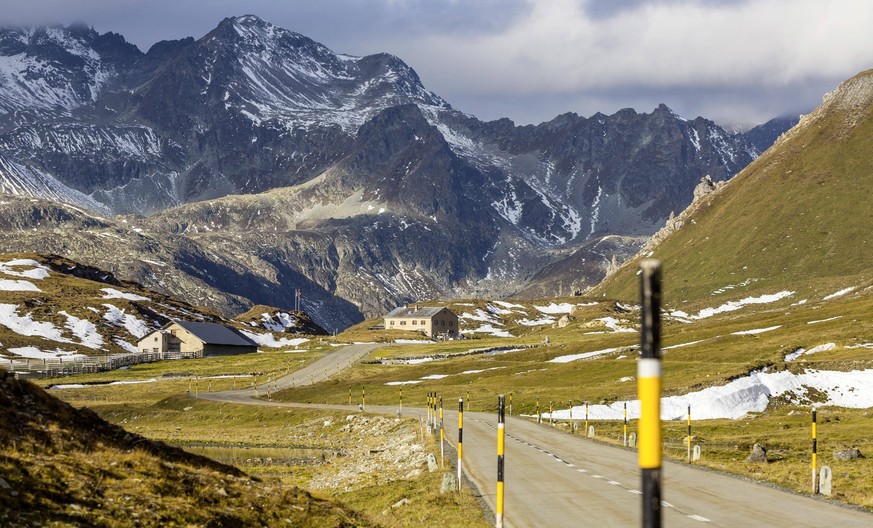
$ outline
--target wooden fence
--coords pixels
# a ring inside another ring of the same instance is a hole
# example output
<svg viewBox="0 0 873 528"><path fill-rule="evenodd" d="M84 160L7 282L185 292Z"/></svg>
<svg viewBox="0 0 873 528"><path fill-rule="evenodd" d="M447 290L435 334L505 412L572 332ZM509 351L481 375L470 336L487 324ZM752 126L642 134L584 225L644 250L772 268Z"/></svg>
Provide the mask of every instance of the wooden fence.
<svg viewBox="0 0 873 528"><path fill-rule="evenodd" d="M21 376L28 377L56 377L74 374L91 373L116 369L127 366L173 359L191 359L203 357L203 350L190 352L146 353L115 354L111 355L68 358L61 357L40 359L28 358L14 358L4 357L0 358L0 367Z"/></svg>

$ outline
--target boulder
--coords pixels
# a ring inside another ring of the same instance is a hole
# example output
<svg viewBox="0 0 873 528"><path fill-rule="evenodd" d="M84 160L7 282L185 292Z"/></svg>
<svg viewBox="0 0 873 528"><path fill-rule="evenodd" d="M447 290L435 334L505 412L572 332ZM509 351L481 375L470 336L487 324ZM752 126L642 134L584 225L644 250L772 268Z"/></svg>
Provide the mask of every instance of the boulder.
<svg viewBox="0 0 873 528"><path fill-rule="evenodd" d="M857 448L849 448L851 449L838 450L833 453L833 459L841 461L849 461L854 460L860 458L864 458L859 449Z"/></svg>
<svg viewBox="0 0 873 528"><path fill-rule="evenodd" d="M433 472L440 468L439 467L435 455L431 453L427 453L426 459L428 467L428 471L432 473Z"/></svg>
<svg viewBox="0 0 873 528"><path fill-rule="evenodd" d="M441 494L450 493L454 492L458 490L458 482L455 474L451 472L448 472L443 475L440 491Z"/></svg>
<svg viewBox="0 0 873 528"><path fill-rule="evenodd" d="M766 448L762 445L757 443L753 445L751 452L747 458L746 457L746 462L761 463L768 463L767 454Z"/></svg>

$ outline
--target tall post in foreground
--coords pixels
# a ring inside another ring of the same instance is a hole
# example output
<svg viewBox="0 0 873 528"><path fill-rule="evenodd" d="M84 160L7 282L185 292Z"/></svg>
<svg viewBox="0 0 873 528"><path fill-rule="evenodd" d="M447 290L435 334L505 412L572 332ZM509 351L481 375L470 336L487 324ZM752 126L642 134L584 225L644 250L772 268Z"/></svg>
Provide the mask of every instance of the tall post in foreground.
<svg viewBox="0 0 873 528"><path fill-rule="evenodd" d="M812 434L812 463L811 467L812 473L812 493L815 494L818 492L817 481L817 452L816 411L815 407L813 405L812 412L811 432Z"/></svg>
<svg viewBox="0 0 873 528"><path fill-rule="evenodd" d="M687 407L687 451L688 463L692 463L691 432L691 408L690 403Z"/></svg>
<svg viewBox="0 0 873 528"><path fill-rule="evenodd" d="M661 500L662 464L662 448L660 414L661 377L660 336L661 270L659 260L644 260L641 264L641 355L638 365L638 395L641 407L639 427L639 463L642 475L643 507L642 524L644 528L660 528L662 515Z"/></svg>
<svg viewBox="0 0 873 528"><path fill-rule="evenodd" d="M441 455L440 462L440 467L443 468L444 466L444 434L443 411L443 406L442 395L439 398L439 418L440 440L440 451Z"/></svg>
<svg viewBox="0 0 873 528"><path fill-rule="evenodd" d="M504 464L505 434L504 395L498 397L498 415L497 438L497 476L496 499L496 509L495 513L496 523L496 528L503 528L504 524Z"/></svg>
<svg viewBox="0 0 873 528"><path fill-rule="evenodd" d="M459 399L458 428L457 460L458 482L459 491L461 490L462 474L463 446L463 423L464 401L463 399Z"/></svg>

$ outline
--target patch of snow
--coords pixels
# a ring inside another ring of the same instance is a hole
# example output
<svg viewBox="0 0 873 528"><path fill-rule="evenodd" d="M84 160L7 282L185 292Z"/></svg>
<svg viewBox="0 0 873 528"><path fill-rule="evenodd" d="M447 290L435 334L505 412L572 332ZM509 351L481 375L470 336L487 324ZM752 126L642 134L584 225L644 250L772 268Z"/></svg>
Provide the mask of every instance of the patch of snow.
<svg viewBox="0 0 873 528"><path fill-rule="evenodd" d="M39 288L31 282L24 280L17 279L13 280L7 279L0 279L0 291L21 291L42 292Z"/></svg>
<svg viewBox="0 0 873 528"><path fill-rule="evenodd" d="M830 300L847 294L851 292L857 288L854 287L849 287L831 294L824 297L823 300Z"/></svg>
<svg viewBox="0 0 873 528"><path fill-rule="evenodd" d="M0 324L1 324L17 334L26 336L41 337L48 340L62 342L70 342L70 340L62 337L61 331L54 326L51 322L43 322L33 321L32 314L27 314L23 316L18 316L18 306L13 304L0 304Z"/></svg>
<svg viewBox="0 0 873 528"><path fill-rule="evenodd" d="M611 348L595 351L583 353L560 356L548 361L550 363L568 363L574 361L603 355L613 353L620 349L616 347L617 348Z"/></svg>
<svg viewBox="0 0 873 528"><path fill-rule="evenodd" d="M384 384L388 386L409 385L417 384L421 383L421 380L411 380L409 381L399 381L387 382Z"/></svg>
<svg viewBox="0 0 873 528"><path fill-rule="evenodd" d="M828 343L811 348L813 349L806 350L802 348L792 353L785 356L784 361L787 362L791 362L804 355L811 355L819 352L833 350L837 348L837 345L834 343Z"/></svg>
<svg viewBox="0 0 873 528"><path fill-rule="evenodd" d="M433 374L431 375L425 376L420 378L420 380L436 380L443 379L449 376L450 375L437 374Z"/></svg>
<svg viewBox="0 0 873 528"><path fill-rule="evenodd" d="M849 408L868 408L873 406L873 370L841 372L808 370L800 374L785 371L769 373L756 372L722 386L712 387L684 395L661 398L661 420L682 420L686 418L689 404L695 420L702 420L723 418L738 419L749 413L762 412L766 409L771 398L784 397L797 404L810 404L807 396L809 389L824 395L827 400L817 406L833 406ZM638 419L640 415L640 400L614 402L608 405L593 405L589 407L589 419L622 420L625 402L629 419ZM570 409L553 412L552 418L566 420L570 418ZM584 406L573 407L573 416L579 416L584 413Z"/></svg>
<svg viewBox="0 0 873 528"><path fill-rule="evenodd" d="M544 316L538 319L532 320L525 318L518 321L519 324L526 326L533 326L546 325L555 323L555 318L548 316Z"/></svg>
<svg viewBox="0 0 873 528"><path fill-rule="evenodd" d="M708 318L718 314L738 310L746 306L752 305L772 303L792 295L796 292L790 291L783 291L768 295L764 295L757 297L749 297L736 301L730 301L718 307L712 308L705 308L695 315L690 315L683 311L675 310L668 313L677 319L696 320Z"/></svg>
<svg viewBox="0 0 873 528"><path fill-rule="evenodd" d="M480 333L486 333L490 334L495 337L514 337L511 333L505 330L501 330L496 328L490 324L486 324L479 327L475 329L465 330L461 332L465 334Z"/></svg>
<svg viewBox="0 0 873 528"><path fill-rule="evenodd" d="M807 324L815 324L836 320L841 318L844 316L837 316L829 318L820 320L808 321Z"/></svg>
<svg viewBox="0 0 873 528"><path fill-rule="evenodd" d="M731 335L752 335L769 332L781 328L781 325L764 328L741 331L731 333Z"/></svg>
<svg viewBox="0 0 873 528"><path fill-rule="evenodd" d="M102 318L114 325L123 327L132 335L138 339L143 337L148 334L151 330L146 322L135 315L125 313L125 310L120 309L111 304L102 304L107 309Z"/></svg>
<svg viewBox="0 0 873 528"><path fill-rule="evenodd" d="M124 299L134 301L150 301L151 299L147 297L142 296L135 294L124 292L111 288L100 288L104 293L103 299Z"/></svg>
<svg viewBox="0 0 873 528"><path fill-rule="evenodd" d="M271 348L291 347L295 347L310 340L307 338L281 338L278 341L272 333L258 334L246 331L247 330L241 330L242 333L260 346Z"/></svg>
<svg viewBox="0 0 873 528"><path fill-rule="evenodd" d="M568 303L562 303L560 304L552 303L547 306L542 306L534 305L534 308L543 313L550 314L570 314L576 305Z"/></svg>
<svg viewBox="0 0 873 528"><path fill-rule="evenodd" d="M14 259L7 262L0 262L0 272L7 275L38 280L46 279L49 275L49 268L31 259ZM31 269L22 271L11 269L17 267L30 267Z"/></svg>
<svg viewBox="0 0 873 528"><path fill-rule="evenodd" d="M57 359L61 358L68 359L82 359L87 358L87 356L73 351L65 351L60 349L56 349L53 351L45 351L33 346L21 347L9 348L8 351L16 356L31 359Z"/></svg>
<svg viewBox="0 0 873 528"><path fill-rule="evenodd" d="M493 304L496 304L503 307L503 308L510 309L516 308L521 309L526 309L525 306L508 302L502 301L493 301Z"/></svg>
<svg viewBox="0 0 873 528"><path fill-rule="evenodd" d="M82 345L94 349L99 349L103 344L103 337L97 330L96 326L86 319L82 319L67 313L66 311L61 311L58 315L63 315L67 320L65 326L73 335L77 337Z"/></svg>
<svg viewBox="0 0 873 528"><path fill-rule="evenodd" d="M636 332L636 329L622 327L619 325L620 321L615 318L611 317L606 317L602 318L594 319L594 321L598 321L603 323L607 328L615 332Z"/></svg>

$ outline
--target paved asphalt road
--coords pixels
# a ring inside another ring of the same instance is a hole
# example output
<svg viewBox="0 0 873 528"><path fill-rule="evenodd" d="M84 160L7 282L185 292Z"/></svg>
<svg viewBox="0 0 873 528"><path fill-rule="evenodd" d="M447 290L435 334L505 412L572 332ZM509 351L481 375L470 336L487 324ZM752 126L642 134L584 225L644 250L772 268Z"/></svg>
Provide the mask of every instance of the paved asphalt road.
<svg viewBox="0 0 873 528"><path fill-rule="evenodd" d="M632 527L641 525L640 471L635 451L604 445L523 419L507 417L505 467L505 526L510 527ZM668 527L848 527L873 527L873 514L842 507L826 501L789 493L751 482L679 464L665 462L663 470L663 526ZM496 414L464 412L464 471L493 510L496 484ZM318 382L336 374L365 356L378 345L350 345L270 385L276 389ZM357 407L334 405L293 404L256 400L251 389L214 393L200 393L200 397L216 401L277 406L296 406L349 411ZM447 437L454 444L457 437L457 415L456 411L443 413ZM366 412L394 414L398 408L387 406L367 406ZM424 409L404 408L404 416L424 416Z"/></svg>

